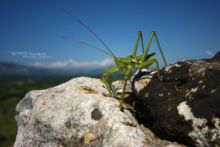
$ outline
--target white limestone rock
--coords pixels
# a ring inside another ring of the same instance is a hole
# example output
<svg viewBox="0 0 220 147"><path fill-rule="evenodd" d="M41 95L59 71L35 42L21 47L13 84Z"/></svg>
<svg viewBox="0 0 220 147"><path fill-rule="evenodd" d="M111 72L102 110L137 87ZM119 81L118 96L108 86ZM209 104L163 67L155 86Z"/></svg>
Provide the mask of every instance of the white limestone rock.
<svg viewBox="0 0 220 147"><path fill-rule="evenodd" d="M125 110L124 112L120 111L118 99L103 96L108 94L108 93L102 82L98 79L83 77L79 78L76 78L55 87L44 90L37 90L27 93L23 99L19 103L16 108L16 117L18 128L18 130L14 147L33 147L37 146L44 147L60 147L64 146L71 147L83 146L100 147L132 147L155 146L180 146L177 144L155 138L150 131L146 131L140 127L135 119L129 111Z"/></svg>

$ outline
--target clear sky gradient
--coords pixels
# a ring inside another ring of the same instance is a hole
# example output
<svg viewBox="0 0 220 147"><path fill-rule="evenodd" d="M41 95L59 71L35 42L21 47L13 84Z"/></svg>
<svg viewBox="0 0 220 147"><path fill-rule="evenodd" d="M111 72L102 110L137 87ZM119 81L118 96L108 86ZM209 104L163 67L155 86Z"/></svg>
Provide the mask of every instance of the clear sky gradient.
<svg viewBox="0 0 220 147"><path fill-rule="evenodd" d="M0 61L9 61L24 64L43 64L64 63L68 61L79 63L102 62L110 57L94 49L66 40L59 38L63 36L88 42L100 48L104 48L100 42L71 17L61 11L63 9L68 11L73 15L79 18L92 28L108 45L116 55L122 57L131 54L134 47L138 31L141 30L143 32L145 46L149 39L151 31L156 31L167 59L169 63L173 63L179 60L201 58L208 58L220 50L220 0L138 0L43 0L38 0L34 1L26 0L0 0ZM14 55L13 52L24 52L39 53L50 57L24 57L21 55ZM159 61L163 64L154 40L150 52L156 52Z"/></svg>

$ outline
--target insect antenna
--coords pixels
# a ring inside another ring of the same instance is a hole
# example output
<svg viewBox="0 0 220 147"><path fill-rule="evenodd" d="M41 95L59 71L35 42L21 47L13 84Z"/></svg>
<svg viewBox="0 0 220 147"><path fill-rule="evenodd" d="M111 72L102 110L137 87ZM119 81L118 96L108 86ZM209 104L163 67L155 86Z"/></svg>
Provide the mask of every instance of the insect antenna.
<svg viewBox="0 0 220 147"><path fill-rule="evenodd" d="M103 53L107 54L107 55L112 57L112 54L108 53L108 52L93 45L83 41L79 40L72 39L67 37L60 37L63 39L72 41L83 45L88 46L92 48L94 48L102 52Z"/></svg>
<svg viewBox="0 0 220 147"><path fill-rule="evenodd" d="M116 57L112 51L111 50L101 38L87 25L78 18L73 15L65 10L62 10L63 12L67 14L73 18L87 30L97 39L99 40L108 51L112 56L116 58Z"/></svg>

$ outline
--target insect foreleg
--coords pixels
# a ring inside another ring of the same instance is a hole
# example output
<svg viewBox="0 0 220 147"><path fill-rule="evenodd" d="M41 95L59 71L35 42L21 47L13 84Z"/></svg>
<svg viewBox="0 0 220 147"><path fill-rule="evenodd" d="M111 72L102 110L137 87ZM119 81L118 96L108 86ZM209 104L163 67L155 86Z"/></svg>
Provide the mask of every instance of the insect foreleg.
<svg viewBox="0 0 220 147"><path fill-rule="evenodd" d="M106 86L109 92L111 98L112 96L112 92L111 87L108 82L108 79L111 74L115 72L118 72L119 70L117 66L111 66L107 71L103 73L101 80Z"/></svg>
<svg viewBox="0 0 220 147"><path fill-rule="evenodd" d="M124 83L121 97L121 102L123 100L125 96L125 92L127 84L127 82L129 78L131 75L132 70L132 66L130 65L128 65L128 67L124 74Z"/></svg>
<svg viewBox="0 0 220 147"><path fill-rule="evenodd" d="M125 94L127 83L127 82L129 79L131 75L133 66L131 64L129 65L128 65L127 69L124 74L124 83L121 96L120 99L120 108L131 109L129 110L135 111L133 107L128 104L127 104L124 102Z"/></svg>

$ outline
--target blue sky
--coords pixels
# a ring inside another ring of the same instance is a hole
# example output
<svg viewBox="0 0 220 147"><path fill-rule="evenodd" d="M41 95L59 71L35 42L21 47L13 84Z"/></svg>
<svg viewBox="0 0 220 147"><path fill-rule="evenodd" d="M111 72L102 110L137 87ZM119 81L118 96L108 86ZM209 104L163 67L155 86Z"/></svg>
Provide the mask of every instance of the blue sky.
<svg viewBox="0 0 220 147"><path fill-rule="evenodd" d="M96 66L100 63L104 66L112 63L108 56L94 49L66 40L59 38L64 36L84 41L93 44L98 47L104 48L100 42L71 17L61 11L63 9L68 11L79 18L92 28L108 45L116 55L121 57L129 55L134 47L138 31L141 30L144 36L144 43L146 44L150 36L151 31L156 31L167 59L169 63L173 63L179 60L199 58L208 58L220 50L220 2L217 0L152 0L62 0L38 0L34 1L26 0L0 0L0 52L0 61L9 61L24 64L30 64L42 66L58 66L63 66L80 64L89 66L89 63L96 63L91 65ZM150 50L150 52L156 52L161 65L162 61L154 41Z"/></svg>

